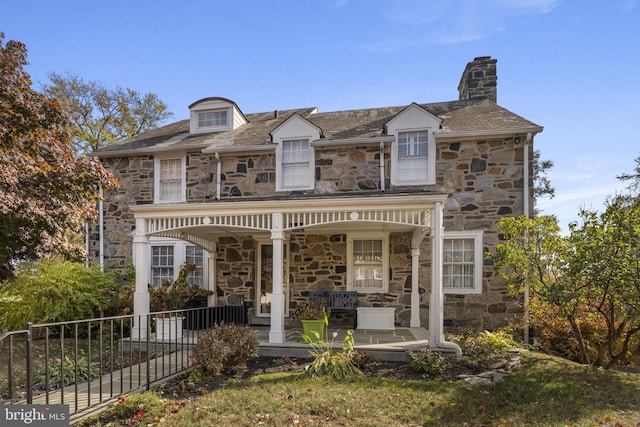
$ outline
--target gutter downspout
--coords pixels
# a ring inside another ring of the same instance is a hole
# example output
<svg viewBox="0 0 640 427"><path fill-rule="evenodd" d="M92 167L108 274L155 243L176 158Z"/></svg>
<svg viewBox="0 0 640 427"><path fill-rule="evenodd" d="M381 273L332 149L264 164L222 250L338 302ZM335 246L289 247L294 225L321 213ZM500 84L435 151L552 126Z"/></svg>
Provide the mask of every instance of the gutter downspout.
<svg viewBox="0 0 640 427"><path fill-rule="evenodd" d="M220 200L221 184L221 160L218 152L214 152L214 156L217 161L216 174L216 200Z"/></svg>
<svg viewBox="0 0 640 427"><path fill-rule="evenodd" d="M100 187L99 192L100 197L99 204L99 261L100 271L104 273L104 216L103 209L104 205L103 198L103 189L104 188Z"/></svg>
<svg viewBox="0 0 640 427"><path fill-rule="evenodd" d="M436 202L432 214L432 289L430 307L430 317L429 328L430 332L429 347L435 349L441 349L454 351L457 361L462 357L462 350L457 344L444 340L444 334L443 303L444 299L442 283L443 283L443 206L442 202Z"/></svg>
<svg viewBox="0 0 640 427"><path fill-rule="evenodd" d="M385 171L384 150L384 143L382 140L380 143L380 188L382 192L385 192Z"/></svg>
<svg viewBox="0 0 640 427"><path fill-rule="evenodd" d="M524 199L523 204L524 215L528 218L530 218L530 214L529 199L530 195L529 190L529 148L532 138L531 132L529 132L526 137L523 149L523 178L524 182L523 189L523 195ZM525 345L530 343L530 336L529 317L528 308L530 296L530 289L527 281L525 281L524 294L524 320L523 337Z"/></svg>

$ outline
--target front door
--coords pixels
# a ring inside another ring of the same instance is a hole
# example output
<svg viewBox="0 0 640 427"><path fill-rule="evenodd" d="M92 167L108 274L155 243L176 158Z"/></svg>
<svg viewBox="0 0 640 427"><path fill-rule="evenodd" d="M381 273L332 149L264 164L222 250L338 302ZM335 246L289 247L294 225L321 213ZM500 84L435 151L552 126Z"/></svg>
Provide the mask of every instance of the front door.
<svg viewBox="0 0 640 427"><path fill-rule="evenodd" d="M256 274L256 298L257 306L256 315L264 317L269 316L271 312L271 298L273 290L273 246L270 242L258 242L257 266L256 267L258 274ZM285 244L283 248L283 292L285 296L285 316L288 316L289 306L289 288L288 257L288 245Z"/></svg>

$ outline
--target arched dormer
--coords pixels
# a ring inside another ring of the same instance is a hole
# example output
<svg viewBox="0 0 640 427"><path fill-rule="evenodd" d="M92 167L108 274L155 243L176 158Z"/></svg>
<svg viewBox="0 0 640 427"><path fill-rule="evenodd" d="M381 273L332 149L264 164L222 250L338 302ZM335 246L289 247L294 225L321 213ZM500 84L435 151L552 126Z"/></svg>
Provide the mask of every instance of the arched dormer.
<svg viewBox="0 0 640 427"><path fill-rule="evenodd" d="M189 105L190 115L190 134L226 131L236 129L249 121L234 102L228 99L220 97L208 97L195 102Z"/></svg>

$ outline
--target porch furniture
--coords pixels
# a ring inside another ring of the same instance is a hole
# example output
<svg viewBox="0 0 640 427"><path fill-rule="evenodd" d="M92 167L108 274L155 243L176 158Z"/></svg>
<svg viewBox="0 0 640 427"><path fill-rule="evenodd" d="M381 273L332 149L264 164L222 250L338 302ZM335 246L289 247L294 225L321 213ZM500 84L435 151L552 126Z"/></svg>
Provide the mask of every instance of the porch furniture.
<svg viewBox="0 0 640 427"><path fill-rule="evenodd" d="M395 308L391 307L357 307L357 323L360 329L383 330L395 330Z"/></svg>
<svg viewBox="0 0 640 427"><path fill-rule="evenodd" d="M324 303L326 308L330 309L331 313L338 312L347 312L352 313L354 321L354 328L357 328L357 316L356 311L358 299L356 291L309 291L309 299L310 303L317 307Z"/></svg>

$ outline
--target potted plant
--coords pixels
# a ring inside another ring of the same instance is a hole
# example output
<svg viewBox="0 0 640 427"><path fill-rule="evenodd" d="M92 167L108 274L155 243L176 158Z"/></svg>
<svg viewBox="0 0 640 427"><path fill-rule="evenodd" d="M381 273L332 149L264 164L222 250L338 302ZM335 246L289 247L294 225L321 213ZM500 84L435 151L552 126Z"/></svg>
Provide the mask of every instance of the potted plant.
<svg viewBox="0 0 640 427"><path fill-rule="evenodd" d="M292 312L292 317L295 319L300 320L303 326L303 334L307 337L310 342L314 342L321 341L324 333L325 326L328 326L328 318L329 314L326 308L326 303L323 301L318 307L308 302L298 303Z"/></svg>
<svg viewBox="0 0 640 427"><path fill-rule="evenodd" d="M149 284L150 304L151 312L158 312L176 310L180 310L188 308L201 306L203 299L214 293L212 291L202 288L196 284L189 284L186 280L190 272L195 270L195 264L183 264L180 268L176 282L164 281L157 289ZM172 339L181 337L183 328L182 321L184 317L182 313L178 313L177 315L161 316L156 317L157 322L156 327L156 337L159 339ZM194 311L187 311L187 316L192 317ZM170 334L169 338L164 335Z"/></svg>

